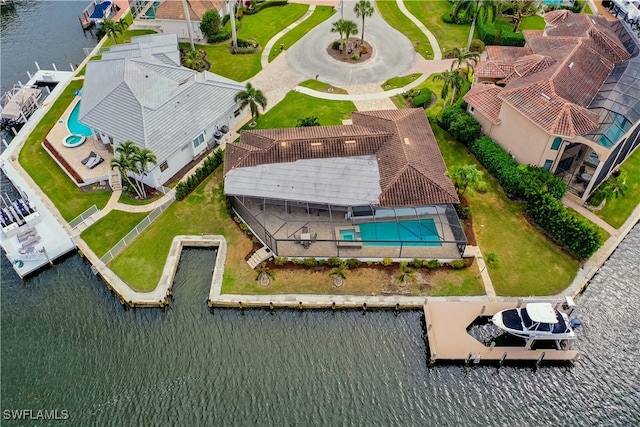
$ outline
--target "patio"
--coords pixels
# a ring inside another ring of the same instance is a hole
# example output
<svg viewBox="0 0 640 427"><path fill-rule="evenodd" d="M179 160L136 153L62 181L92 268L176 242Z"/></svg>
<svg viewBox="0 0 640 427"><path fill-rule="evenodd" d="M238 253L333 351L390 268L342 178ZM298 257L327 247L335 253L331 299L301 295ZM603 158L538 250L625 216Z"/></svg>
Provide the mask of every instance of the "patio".
<svg viewBox="0 0 640 427"><path fill-rule="evenodd" d="M109 150L110 147L104 145L94 136L86 137L85 142L78 146L71 148L63 145L64 139L72 133L67 126L67 122L76 104L80 101L80 97L76 97L70 104L46 137L44 145L47 150L61 167L71 176L76 184L80 187L102 181L108 181L110 173L110 164L113 154ZM81 163L83 159L87 158L92 152L104 159L101 163L94 167L90 168Z"/></svg>

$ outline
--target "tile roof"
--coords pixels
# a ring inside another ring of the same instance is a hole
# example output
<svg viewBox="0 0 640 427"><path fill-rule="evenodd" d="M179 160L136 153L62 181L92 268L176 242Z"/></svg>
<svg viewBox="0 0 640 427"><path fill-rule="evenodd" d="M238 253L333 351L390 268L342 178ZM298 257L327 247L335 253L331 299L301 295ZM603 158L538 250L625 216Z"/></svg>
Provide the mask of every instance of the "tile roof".
<svg viewBox="0 0 640 427"><path fill-rule="evenodd" d="M219 11L222 7L224 3L224 0L187 0L190 19L194 21L201 21L203 14L209 10L214 10ZM182 1L176 0L164 0L157 9L155 17L157 19L164 19L185 20L184 10Z"/></svg>
<svg viewBox="0 0 640 427"><path fill-rule="evenodd" d="M470 92L465 98L470 105L478 109L494 123L500 110L496 98L502 99L549 133L569 137L584 134L598 127L598 118L586 109L614 68L614 63L624 60L630 56L615 35L606 20L581 14L574 14L564 9L544 14L547 25L543 35L538 32L525 32L529 54L522 54L514 48L487 48L487 61L478 65L481 72L478 77L492 77L505 86L502 90L483 88ZM511 66L513 70L504 77L499 74L501 67Z"/></svg>
<svg viewBox="0 0 640 427"><path fill-rule="evenodd" d="M483 78L494 78L501 79L506 77L513 72L513 64L498 63L494 61L486 60L488 61L480 61L475 68L474 73L476 77Z"/></svg>
<svg viewBox="0 0 640 427"><path fill-rule="evenodd" d="M478 110L493 123L496 124L500 123L499 115L502 103L501 99L498 95L502 90L502 88L493 84L477 84L464 96L464 100Z"/></svg>
<svg viewBox="0 0 640 427"><path fill-rule="evenodd" d="M521 57L533 53L528 47L499 46L494 46L486 46L485 53L486 51L487 58L493 60L497 62L504 62L509 63L514 61Z"/></svg>
<svg viewBox="0 0 640 427"><path fill-rule="evenodd" d="M430 205L434 204L459 203L457 192L446 174L446 167L432 131L422 109L352 112L352 125L243 131L240 144L228 144L225 153L225 177L233 169L268 164L291 162L303 159L315 159L375 155L378 162L381 192L378 198L380 206Z"/></svg>

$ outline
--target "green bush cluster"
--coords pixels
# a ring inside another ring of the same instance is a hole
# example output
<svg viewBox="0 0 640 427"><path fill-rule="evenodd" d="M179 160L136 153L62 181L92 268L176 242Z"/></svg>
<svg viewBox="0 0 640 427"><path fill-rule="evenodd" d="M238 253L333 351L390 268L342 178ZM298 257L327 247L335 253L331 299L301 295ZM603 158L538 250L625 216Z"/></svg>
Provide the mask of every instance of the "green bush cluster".
<svg viewBox="0 0 640 427"><path fill-rule="evenodd" d="M501 26L501 30L499 40L498 39L498 32L494 23L491 22L490 17L490 13L485 10L478 15L477 22L478 33L482 41L487 45L516 46L521 47L525 45L525 40L522 33L514 33L511 25L507 23L499 23Z"/></svg>
<svg viewBox="0 0 640 427"><path fill-rule="evenodd" d="M427 88L422 88L417 95L412 98L412 102L415 108L424 108L430 104L433 95L431 90Z"/></svg>
<svg viewBox="0 0 640 427"><path fill-rule="evenodd" d="M460 133L461 127L456 124L475 118L457 106L451 106L442 111L441 125L460 141L465 144L483 166L494 176L505 192L527 201L527 212L530 218L550 235L554 240L582 258L589 258L602 244L597 228L587 221L576 217L565 208L561 201L567 190L567 183L541 168L530 165L518 165L514 158L489 137L484 136L467 143L468 135L463 133L464 141L455 135ZM464 115L468 119L461 120Z"/></svg>
<svg viewBox="0 0 640 427"><path fill-rule="evenodd" d="M527 214L556 241L584 259L588 258L603 244L597 227L589 222L566 209L562 202L548 194L542 193L538 193L533 195L528 199L526 209Z"/></svg>
<svg viewBox="0 0 640 427"><path fill-rule="evenodd" d="M288 0L274 0L272 1L256 2L252 8L244 11L244 14L248 15L257 14L262 10L270 7L283 6L288 5Z"/></svg>
<svg viewBox="0 0 640 427"><path fill-rule="evenodd" d="M462 259L457 259L459 260L454 260L449 262L448 265L453 269L457 270L461 269L466 268L466 261Z"/></svg>
<svg viewBox="0 0 640 427"><path fill-rule="evenodd" d="M189 194L206 178L215 171L215 169L223 163L224 158L224 154L223 150L217 149L211 155L207 156L200 167L184 181L179 182L176 186L176 200L182 200Z"/></svg>
<svg viewBox="0 0 640 427"><path fill-rule="evenodd" d="M470 44L469 51L474 52L482 53L485 49L485 44L482 40L478 39L473 39Z"/></svg>
<svg viewBox="0 0 640 427"><path fill-rule="evenodd" d="M415 259L408 263L409 266L413 268L421 268L436 269L442 266L442 263L437 260Z"/></svg>
<svg viewBox="0 0 640 427"><path fill-rule="evenodd" d="M207 37L207 42L210 43L217 43L229 40L232 36L231 31L227 30L221 30L217 32L217 33Z"/></svg>
<svg viewBox="0 0 640 427"><path fill-rule="evenodd" d="M360 267L362 263L361 261L357 259L351 258L346 261L346 264L348 268L353 269Z"/></svg>
<svg viewBox="0 0 640 427"><path fill-rule="evenodd" d="M442 111L441 122L444 128L451 133L454 138L468 147L481 135L482 129L478 121L457 105L447 107Z"/></svg>

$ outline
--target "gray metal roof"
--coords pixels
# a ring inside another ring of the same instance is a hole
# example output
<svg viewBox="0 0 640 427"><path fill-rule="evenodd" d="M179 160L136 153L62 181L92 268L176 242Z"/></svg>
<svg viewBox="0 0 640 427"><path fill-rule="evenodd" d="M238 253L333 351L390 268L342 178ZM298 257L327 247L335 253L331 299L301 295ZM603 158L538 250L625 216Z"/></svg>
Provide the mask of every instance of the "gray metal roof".
<svg viewBox="0 0 640 427"><path fill-rule="evenodd" d="M237 168L228 172L225 182L225 193L241 196L261 197L284 200L347 206L377 204L381 191L379 170L375 155L318 159L305 159L292 162L260 165L252 167Z"/></svg>
<svg viewBox="0 0 640 427"><path fill-rule="evenodd" d="M81 122L119 141L131 140L141 147L151 149L161 163L173 152L188 143L217 120L225 119L224 114L236 105L233 98L244 86L231 80L209 73L201 73L176 65L170 65L156 57L143 53L141 57L127 56L88 62L79 117ZM177 44L172 48L177 51Z"/></svg>
<svg viewBox="0 0 640 427"><path fill-rule="evenodd" d="M112 45L109 50L102 53L102 59L122 59L128 57L142 57L145 55L163 55L171 60L173 64L180 65L180 55L179 51L176 47L178 42L176 34L159 34L155 35L148 35L132 37L131 42L119 45Z"/></svg>

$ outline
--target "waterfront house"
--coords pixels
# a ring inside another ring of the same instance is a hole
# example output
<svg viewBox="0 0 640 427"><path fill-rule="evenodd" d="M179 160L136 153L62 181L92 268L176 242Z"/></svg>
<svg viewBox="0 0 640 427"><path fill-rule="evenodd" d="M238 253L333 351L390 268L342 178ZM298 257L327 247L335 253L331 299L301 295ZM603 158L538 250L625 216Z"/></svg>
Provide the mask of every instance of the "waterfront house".
<svg viewBox="0 0 640 427"><path fill-rule="evenodd" d="M215 145L220 137L219 129L227 130L235 125L242 117L239 105L233 97L245 87L229 79L207 72L199 72L180 66L176 34L135 36L129 44L114 46L108 51L103 53L101 60L88 62L83 90L79 117L80 121L95 130L98 139L104 144L111 144L115 149L120 143L130 140L141 148L148 148L156 155L158 162L149 172L144 179L147 185L158 188L190 162Z"/></svg>
<svg viewBox="0 0 640 427"><path fill-rule="evenodd" d="M455 210L459 198L453 184L445 174L446 168L433 133L422 109L352 112L352 124L344 125L243 131L239 143L226 145L224 174L225 194L230 197L235 213L272 252L281 257L357 258L366 260L427 258L447 260L461 258L466 245L466 238Z"/></svg>
<svg viewBox="0 0 640 427"><path fill-rule="evenodd" d="M570 192L585 201L601 181L609 177L640 143L640 51L638 39L623 22L610 23L601 17L558 10L545 14L546 27L544 31L523 31L526 41L525 47L487 46L487 59L479 62L475 71L476 85L464 96L469 112L481 123L484 133L495 140L519 162L539 166L563 178L568 184Z"/></svg>

